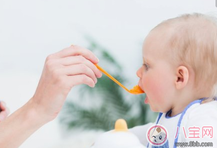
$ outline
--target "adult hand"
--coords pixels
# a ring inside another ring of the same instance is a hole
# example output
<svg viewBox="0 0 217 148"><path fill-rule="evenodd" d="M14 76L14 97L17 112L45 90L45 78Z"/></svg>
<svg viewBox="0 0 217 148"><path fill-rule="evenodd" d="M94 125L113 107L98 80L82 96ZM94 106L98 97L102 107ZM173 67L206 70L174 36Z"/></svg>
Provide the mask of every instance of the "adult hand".
<svg viewBox="0 0 217 148"><path fill-rule="evenodd" d="M4 120L9 114L9 110L8 107L7 107L5 102L1 101L0 104L0 122Z"/></svg>
<svg viewBox="0 0 217 148"><path fill-rule="evenodd" d="M94 87L97 81L97 78L101 78L102 74L96 67L94 64L98 63L98 59L91 51L81 47L73 45L56 53L49 55L46 60L45 63L41 78L38 85L37 89L34 95L30 101L35 109L44 120L49 121L55 118L60 111L67 96L72 87L79 84L85 84L91 87Z"/></svg>

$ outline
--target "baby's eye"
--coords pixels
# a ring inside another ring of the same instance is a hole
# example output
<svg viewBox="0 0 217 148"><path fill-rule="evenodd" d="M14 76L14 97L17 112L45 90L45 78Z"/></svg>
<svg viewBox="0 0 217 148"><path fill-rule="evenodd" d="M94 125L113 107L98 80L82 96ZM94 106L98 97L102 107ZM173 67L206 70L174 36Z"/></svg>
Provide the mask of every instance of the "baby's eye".
<svg viewBox="0 0 217 148"><path fill-rule="evenodd" d="M149 65L145 63L142 65L144 66L146 71L149 69Z"/></svg>

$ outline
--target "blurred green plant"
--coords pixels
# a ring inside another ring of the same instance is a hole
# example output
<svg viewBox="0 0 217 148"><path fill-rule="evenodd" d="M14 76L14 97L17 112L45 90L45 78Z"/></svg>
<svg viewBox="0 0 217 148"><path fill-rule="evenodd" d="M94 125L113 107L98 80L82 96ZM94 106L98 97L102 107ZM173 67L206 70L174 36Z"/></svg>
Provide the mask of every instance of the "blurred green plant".
<svg viewBox="0 0 217 148"><path fill-rule="evenodd" d="M67 129L71 129L78 128L86 130L100 130L107 131L113 129L116 119L122 118L126 120L129 128L139 125L142 125L152 121L156 118L156 114L150 111L149 106L144 103L145 95L132 95L128 93L115 83L107 77L104 74L98 81L95 87L91 88L85 85L80 86L78 95L79 101L71 101L76 99L74 98L67 99L67 100L61 112L59 119L60 123L64 125ZM121 65L116 61L106 48L102 47L91 38L87 36L87 40L89 44L88 50L89 49L101 59L99 65L106 69L109 73L123 84L129 83L127 79L124 76Z"/></svg>

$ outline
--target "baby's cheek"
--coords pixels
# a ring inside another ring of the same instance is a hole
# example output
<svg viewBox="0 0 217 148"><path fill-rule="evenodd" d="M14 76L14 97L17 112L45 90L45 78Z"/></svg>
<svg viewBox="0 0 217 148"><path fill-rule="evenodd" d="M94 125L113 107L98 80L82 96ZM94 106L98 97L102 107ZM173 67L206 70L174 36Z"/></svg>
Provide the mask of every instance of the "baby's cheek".
<svg viewBox="0 0 217 148"><path fill-rule="evenodd" d="M145 91L146 89L148 93L148 97L153 101L157 103L163 103L161 104L165 103L164 95L166 92L165 87L163 86L165 86L162 81L163 80L161 80L156 77L152 77L145 81L144 83L144 88L146 88Z"/></svg>

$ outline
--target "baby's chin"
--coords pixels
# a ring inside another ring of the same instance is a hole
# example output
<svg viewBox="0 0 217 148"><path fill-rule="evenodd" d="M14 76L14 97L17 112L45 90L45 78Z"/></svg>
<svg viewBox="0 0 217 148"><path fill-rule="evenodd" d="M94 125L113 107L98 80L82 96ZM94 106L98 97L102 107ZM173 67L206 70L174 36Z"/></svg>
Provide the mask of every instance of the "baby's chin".
<svg viewBox="0 0 217 148"><path fill-rule="evenodd" d="M162 111L159 111L159 110L155 108L150 105L150 108L152 112L157 112L158 113Z"/></svg>
<svg viewBox="0 0 217 148"><path fill-rule="evenodd" d="M148 103L150 107L151 111L159 113L165 113L169 112L165 109L159 108L156 106L152 106L152 104L150 103Z"/></svg>
<svg viewBox="0 0 217 148"><path fill-rule="evenodd" d="M144 101L145 104L149 104L151 111L156 112L160 113L159 112L163 113L167 113L170 109L166 108L160 108L163 106L159 106L161 107L154 105L156 104L151 103L151 102L147 95L146 96L146 97Z"/></svg>

